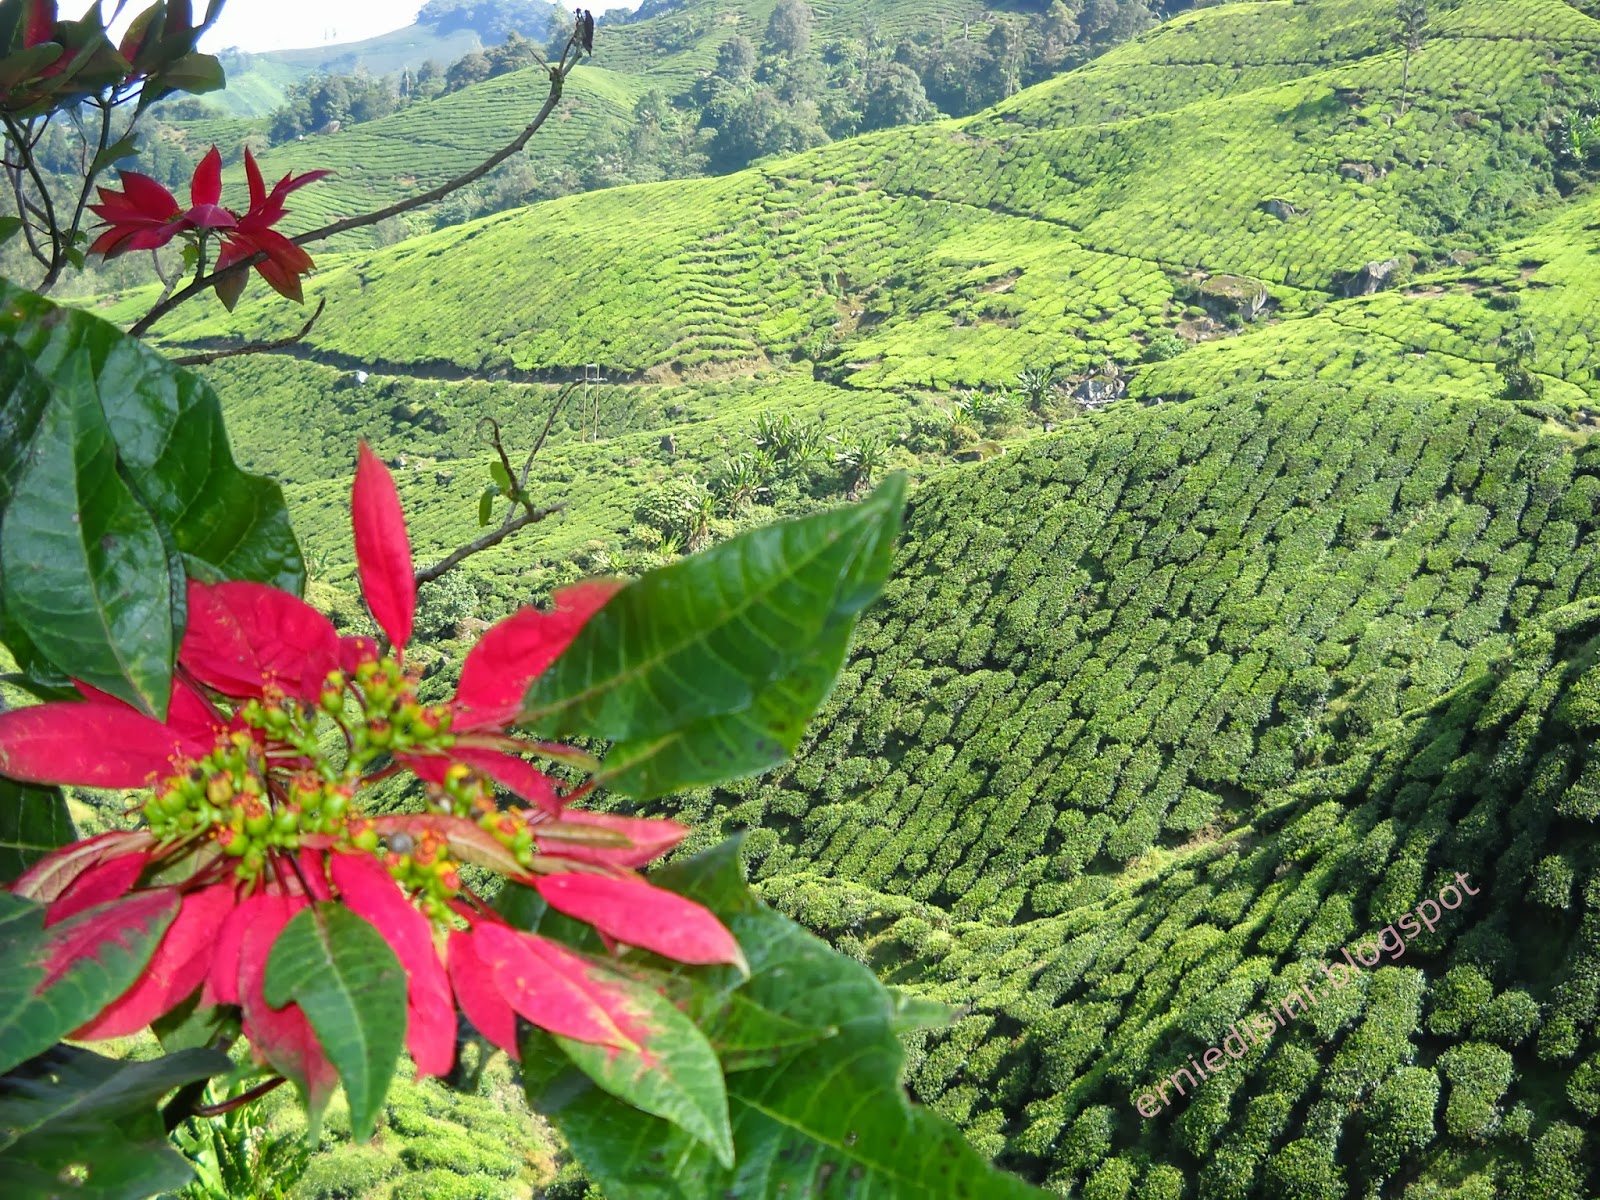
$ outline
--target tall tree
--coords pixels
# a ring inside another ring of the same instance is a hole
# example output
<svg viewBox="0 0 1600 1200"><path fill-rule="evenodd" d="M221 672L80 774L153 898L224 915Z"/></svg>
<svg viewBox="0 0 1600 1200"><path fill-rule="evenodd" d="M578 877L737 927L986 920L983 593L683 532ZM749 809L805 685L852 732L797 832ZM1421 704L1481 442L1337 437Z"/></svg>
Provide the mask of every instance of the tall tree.
<svg viewBox="0 0 1600 1200"><path fill-rule="evenodd" d="M805 0L780 0L769 19L764 46L768 53L792 57L803 55L809 47L814 21L813 13Z"/></svg>
<svg viewBox="0 0 1600 1200"><path fill-rule="evenodd" d="M1399 0L1396 11L1396 15L1399 25L1396 36L1404 51L1400 108L1400 115L1404 115L1407 110L1410 68L1413 55L1422 49L1427 36L1429 19L1426 0Z"/></svg>

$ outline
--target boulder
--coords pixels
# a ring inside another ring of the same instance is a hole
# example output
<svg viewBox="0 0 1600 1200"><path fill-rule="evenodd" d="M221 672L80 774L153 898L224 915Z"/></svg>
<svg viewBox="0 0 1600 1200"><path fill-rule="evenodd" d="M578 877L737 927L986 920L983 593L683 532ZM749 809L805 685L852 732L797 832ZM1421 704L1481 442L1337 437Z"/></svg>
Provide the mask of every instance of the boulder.
<svg viewBox="0 0 1600 1200"><path fill-rule="evenodd" d="M1344 295L1351 297L1372 295L1383 289L1400 269L1401 261L1398 257L1392 257L1386 260L1369 262L1343 282L1342 287Z"/></svg>
<svg viewBox="0 0 1600 1200"><path fill-rule="evenodd" d="M1200 303L1213 312L1225 316L1229 313L1236 313L1245 320L1254 320L1270 303L1270 294L1264 282L1247 277L1225 274L1212 276L1200 283L1198 292Z"/></svg>

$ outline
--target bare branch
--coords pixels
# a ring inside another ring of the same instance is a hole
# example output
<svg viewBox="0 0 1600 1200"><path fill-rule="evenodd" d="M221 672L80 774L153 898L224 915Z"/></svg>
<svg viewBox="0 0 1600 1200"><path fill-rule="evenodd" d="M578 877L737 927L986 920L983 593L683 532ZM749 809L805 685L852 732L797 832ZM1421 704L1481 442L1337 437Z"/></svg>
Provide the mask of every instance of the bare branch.
<svg viewBox="0 0 1600 1200"><path fill-rule="evenodd" d="M576 390L577 383L570 383L557 394L545 424L538 438L528 453L518 479L518 491L525 491L529 474L533 461L542 448L552 428L557 415L571 394ZM509 464L507 468L509 474Z"/></svg>
<svg viewBox="0 0 1600 1200"><path fill-rule="evenodd" d="M297 333L280 339L258 341L227 349L178 357L171 360L178 366L198 366L205 365L224 359L281 349L299 342L307 336L324 311L327 302L325 296L319 302L314 312Z"/></svg>
<svg viewBox="0 0 1600 1200"><path fill-rule="evenodd" d="M470 556L497 545L524 527L541 521L563 510L565 506L558 504L543 508L528 508L516 514L494 530L452 552L438 563L414 573L417 586L438 579Z"/></svg>
<svg viewBox="0 0 1600 1200"><path fill-rule="evenodd" d="M511 156L522 150L548 119L561 99L566 78L581 60L575 34L569 38L558 65L549 69L550 91L533 120L511 142L473 168L438 187L371 213L344 219L291 238L297 246L323 240L341 232L371 225L438 200L477 180ZM158 303L127 331L134 336L141 336L170 311L211 286L219 277L232 272L247 271L266 256L258 253L211 274L198 277L188 285Z"/></svg>
<svg viewBox="0 0 1600 1200"><path fill-rule="evenodd" d="M526 526L539 522L564 509L564 504L542 508L534 507L526 492L527 482L533 461L544 445L560 410L577 385L573 383L564 387L555 398L542 431L526 457L520 475L513 476L508 455L503 446L498 420L487 416L479 422L480 429L486 424L490 430L488 441L497 454L508 478L515 478L515 493L512 498L512 506L499 527L452 552L439 562L414 574L417 585L438 579L472 555L496 545Z"/></svg>
<svg viewBox="0 0 1600 1200"><path fill-rule="evenodd" d="M84 215L97 174L93 170L85 169L83 182L75 201L71 224L65 235L65 244L69 248L75 245ZM91 167L111 143L112 106L103 99L97 98L94 102L100 110L100 125L92 156L89 161ZM90 138L83 136L86 152ZM81 117L77 122L81 133Z"/></svg>

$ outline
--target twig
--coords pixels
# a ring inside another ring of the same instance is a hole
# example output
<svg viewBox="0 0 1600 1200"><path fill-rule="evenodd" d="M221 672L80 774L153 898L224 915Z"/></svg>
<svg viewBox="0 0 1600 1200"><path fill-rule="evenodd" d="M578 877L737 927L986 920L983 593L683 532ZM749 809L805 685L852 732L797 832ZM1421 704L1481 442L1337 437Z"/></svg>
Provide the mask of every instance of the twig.
<svg viewBox="0 0 1600 1200"><path fill-rule="evenodd" d="M557 394L543 429L527 456L517 481L519 491L525 491L530 470L534 459L541 450L553 426L554 421L560 410L578 385L574 382L567 385ZM507 462L506 466L508 477L511 473Z"/></svg>
<svg viewBox="0 0 1600 1200"><path fill-rule="evenodd" d="M192 1115L202 1117L214 1117L224 1115L253 1101L269 1093L287 1081L285 1077L280 1076L266 1081L233 1098L211 1105L201 1105L194 1107Z"/></svg>
<svg viewBox="0 0 1600 1200"><path fill-rule="evenodd" d="M459 548L438 563L416 572L415 579L418 585L438 579L470 556L497 545L512 534L529 525L543 520L563 510L566 505L559 504L540 509L528 508L489 533Z"/></svg>
<svg viewBox="0 0 1600 1200"><path fill-rule="evenodd" d="M206 365L224 359L285 348L302 340L308 335L324 311L327 301L323 296L310 317L296 334L278 339L259 341L227 349L177 357L170 361L180 366L197 366Z"/></svg>
<svg viewBox="0 0 1600 1200"><path fill-rule="evenodd" d="M37 138L30 140L24 138L14 119L6 114L4 121L8 134L16 144L27 146L23 164L37 191L43 210L34 209L45 222L50 239L51 251L44 278L35 290L41 293L47 292L59 277L65 258L62 248L62 235L56 223L54 204L47 185L40 172L32 150ZM20 182L17 186L19 200L21 196ZM20 212L24 220L26 225L26 212Z"/></svg>
<svg viewBox="0 0 1600 1200"><path fill-rule="evenodd" d="M550 92L533 120L511 142L476 166L439 187L367 214L337 221L291 238L297 246L320 241L342 232L371 225L435 201L475 181L522 149L541 128L560 101L566 77L582 58L581 53L572 56L576 46L576 33L569 38L558 66L549 68ZM155 305L127 331L131 336L141 336L170 311L212 285L219 278L232 272L247 271L266 256L258 252L209 275L199 276L188 285Z"/></svg>
<svg viewBox="0 0 1600 1200"><path fill-rule="evenodd" d="M526 488L533 461L544 445L560 410L578 384L572 383L563 387L554 400L544 426L526 457L520 474L513 476L509 457L502 442L499 422L493 417L482 418L478 427L488 426L490 430L488 441L497 454L508 479L515 479L512 506L499 527L468 544L460 547L435 564L414 573L417 586L438 579L472 555L497 545L517 531L563 510L564 505L559 504L543 508L534 507L527 495Z"/></svg>

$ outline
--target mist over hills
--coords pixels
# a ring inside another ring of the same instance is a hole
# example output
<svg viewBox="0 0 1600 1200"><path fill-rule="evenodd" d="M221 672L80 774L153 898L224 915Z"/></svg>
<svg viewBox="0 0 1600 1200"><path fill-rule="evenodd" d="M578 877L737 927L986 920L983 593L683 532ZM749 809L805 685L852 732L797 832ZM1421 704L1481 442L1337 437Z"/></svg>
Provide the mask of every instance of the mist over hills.
<svg viewBox="0 0 1600 1200"><path fill-rule="evenodd" d="M979 113L845 139L729 174L593 191L322 259L307 294L329 310L301 346L213 366L242 460L284 480L328 604L346 606L345 479L358 435L396 463L420 556L471 538L483 475L479 418L531 439L559 385L589 367L601 378L557 426L539 492L566 509L537 539L480 555L470 603L482 615L589 570L632 570L695 543L859 490L892 464L919 476L906 538L889 592L863 623L838 688L793 764L743 785L655 803L711 841L741 829L763 894L899 984L964 1008L954 1030L915 1037L909 1085L1008 1167L1065 1195L1092 1197L1585 1197L1595 1193L1600 1085L1600 881L1594 744L1600 631L1600 444L1595 443L1600 20L1567 0L1463 0L1429 5L1426 37L1407 53L1388 0L1255 0L1200 8ZM722 1L643 14L576 75L575 103L629 110L640 80L711 69L712 33L666 54L642 40L671 20L765 20L767 7ZM520 120L516 73L447 96L454 129L426 168L444 173ZM158 327L167 346L197 349L293 332L304 314L249 298L230 316L193 304ZM1302 1015L1147 1117L1139 1100L1303 984L1316 994ZM1461 874L1479 890L1337 989L1323 970L1439 896ZM347 139L383 191L407 147L374 124Z"/></svg>

